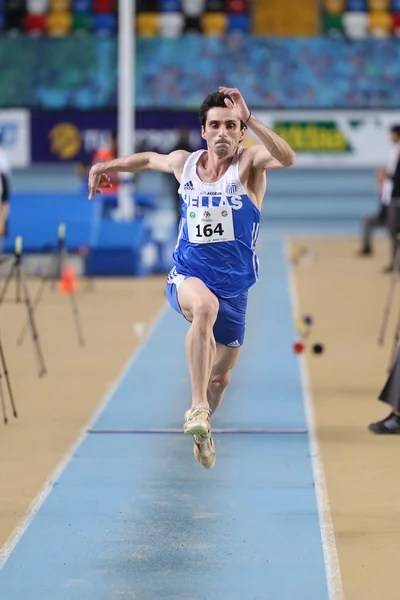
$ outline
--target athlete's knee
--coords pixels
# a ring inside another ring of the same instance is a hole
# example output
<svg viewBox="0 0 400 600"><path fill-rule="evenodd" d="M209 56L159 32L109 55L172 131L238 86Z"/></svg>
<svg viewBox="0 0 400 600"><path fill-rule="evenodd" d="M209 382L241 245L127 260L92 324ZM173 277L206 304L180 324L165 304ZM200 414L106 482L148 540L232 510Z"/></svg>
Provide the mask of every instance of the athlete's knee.
<svg viewBox="0 0 400 600"><path fill-rule="evenodd" d="M226 372L217 373L211 376L209 383L209 387L212 391L221 393L228 387L230 380L230 371L224 371Z"/></svg>
<svg viewBox="0 0 400 600"><path fill-rule="evenodd" d="M219 304L218 300L214 295L210 294L205 297L200 297L195 303L193 307L193 320L197 320L202 323L206 325L213 325L217 318L219 308Z"/></svg>

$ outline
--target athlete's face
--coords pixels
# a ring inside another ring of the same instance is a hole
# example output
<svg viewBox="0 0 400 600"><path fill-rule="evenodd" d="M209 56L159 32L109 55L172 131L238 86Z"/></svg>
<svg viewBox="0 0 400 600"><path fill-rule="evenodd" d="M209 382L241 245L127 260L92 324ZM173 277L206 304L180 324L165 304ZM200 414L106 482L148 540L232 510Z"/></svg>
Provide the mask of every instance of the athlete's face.
<svg viewBox="0 0 400 600"><path fill-rule="evenodd" d="M202 127L202 137L207 141L207 145L209 149L215 152L218 157L228 157L234 154L240 141L244 140L245 134L245 129L241 129L241 121L236 117L231 109L222 107L215 107L208 110L205 127Z"/></svg>

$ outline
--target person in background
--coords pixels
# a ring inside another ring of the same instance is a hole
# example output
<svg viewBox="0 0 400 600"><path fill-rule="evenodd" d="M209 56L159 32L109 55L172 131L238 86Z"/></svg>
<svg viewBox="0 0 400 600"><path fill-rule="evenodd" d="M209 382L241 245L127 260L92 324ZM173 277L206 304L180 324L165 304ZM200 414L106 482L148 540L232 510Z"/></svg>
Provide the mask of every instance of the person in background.
<svg viewBox="0 0 400 600"><path fill-rule="evenodd" d="M381 401L387 404L391 407L391 411L388 416L381 420L370 424L369 429L372 433L379 434L400 434L400 349L398 349L395 360L390 373L378 398Z"/></svg>
<svg viewBox="0 0 400 600"><path fill-rule="evenodd" d="M400 197L400 176L399 169L400 147L400 125L393 125L390 129L390 138L394 145L393 151L390 155L386 168L380 168L377 172L377 183L379 198L379 206L377 212L365 215L363 222L362 239L362 245L358 256L369 256L373 254L372 243L372 235L375 229L382 228L387 228L395 242L400 225L400 221L397 211L393 211L388 207L392 204L393 192ZM389 265L385 270L391 272L393 259ZM393 258L395 251L395 244L393 244L392 249Z"/></svg>
<svg viewBox="0 0 400 600"><path fill-rule="evenodd" d="M3 238L7 236L7 229L9 209L10 193L11 168L9 160L3 146L3 139L1 134L0 137L0 241L0 247Z"/></svg>

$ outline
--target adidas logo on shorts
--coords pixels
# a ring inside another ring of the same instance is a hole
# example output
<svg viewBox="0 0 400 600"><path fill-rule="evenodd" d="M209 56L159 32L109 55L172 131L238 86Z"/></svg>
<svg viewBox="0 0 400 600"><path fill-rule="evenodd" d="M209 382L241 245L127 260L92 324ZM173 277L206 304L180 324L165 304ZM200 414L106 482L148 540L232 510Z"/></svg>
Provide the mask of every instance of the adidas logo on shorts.
<svg viewBox="0 0 400 600"><path fill-rule="evenodd" d="M192 181L190 181L184 184L184 190L194 190L194 187Z"/></svg>
<svg viewBox="0 0 400 600"><path fill-rule="evenodd" d="M240 344L238 340L236 340L226 345L229 347L234 347L232 348L240 347Z"/></svg>

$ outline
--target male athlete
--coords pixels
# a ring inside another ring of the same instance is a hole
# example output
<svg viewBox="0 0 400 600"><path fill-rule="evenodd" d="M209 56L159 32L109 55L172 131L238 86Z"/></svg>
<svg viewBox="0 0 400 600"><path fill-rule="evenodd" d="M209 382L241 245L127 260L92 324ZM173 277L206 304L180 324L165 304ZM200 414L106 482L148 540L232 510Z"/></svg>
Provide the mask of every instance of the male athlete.
<svg viewBox="0 0 400 600"><path fill-rule="evenodd" d="M244 339L248 290L258 279L258 262L255 252L260 220L260 212L266 188L266 170L288 167L294 163L296 156L292 149L280 136L264 125L250 112L239 90L220 86L219 91L206 97L200 108L201 132L208 148L191 153L178 149L165 156L149 151L94 165L89 172L89 199L110 184L107 173L118 171L134 172L157 171L173 173L180 183L179 191L182 211L177 243L173 254L174 266L167 278L166 291L170 305L191 323L186 338L186 352L191 381L192 407L185 413L184 432L194 436L194 456L207 469L215 464L215 450L210 428L210 420L221 402L230 379L230 371L237 361ZM244 137L248 126L262 143L245 149L239 146Z"/></svg>

